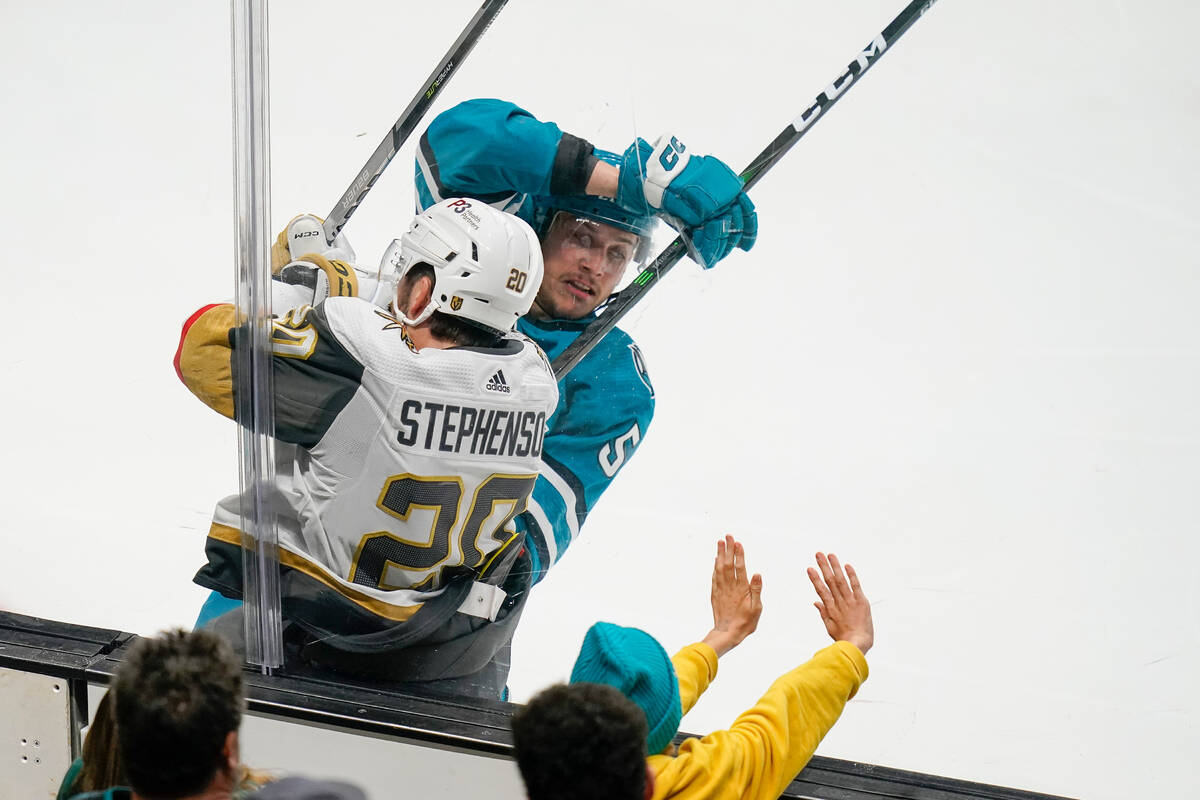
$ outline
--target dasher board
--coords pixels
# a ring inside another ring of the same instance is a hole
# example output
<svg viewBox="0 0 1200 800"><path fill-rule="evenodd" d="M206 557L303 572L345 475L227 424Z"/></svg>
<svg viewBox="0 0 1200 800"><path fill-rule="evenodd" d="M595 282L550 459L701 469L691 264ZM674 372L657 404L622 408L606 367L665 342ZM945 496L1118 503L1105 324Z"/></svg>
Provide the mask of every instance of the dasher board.
<svg viewBox="0 0 1200 800"><path fill-rule="evenodd" d="M488 789L493 798L517 800L523 796L515 767L511 762L512 742L507 721L517 706L505 702L399 693L373 687L367 683L280 674L267 676L248 668L245 674L249 718L244 724L243 761L256 768L342 779L361 785L373 797L393 796L400 780L411 790ZM0 612L0 668L60 678L85 693L90 683L93 693L105 687L131 644L139 638L132 634ZM1063 800L1054 796L838 759L815 756L784 793L783 798L829 800ZM676 741L693 735L681 733Z"/></svg>

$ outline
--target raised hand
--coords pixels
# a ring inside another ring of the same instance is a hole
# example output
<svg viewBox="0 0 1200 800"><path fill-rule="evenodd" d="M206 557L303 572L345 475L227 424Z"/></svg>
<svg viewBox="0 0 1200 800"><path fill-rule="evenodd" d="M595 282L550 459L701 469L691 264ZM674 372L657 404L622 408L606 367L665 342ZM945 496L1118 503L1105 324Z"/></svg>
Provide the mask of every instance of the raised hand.
<svg viewBox="0 0 1200 800"><path fill-rule="evenodd" d="M722 656L742 642L747 636L755 630L762 611L762 577L758 574L748 577L745 566L744 546L729 535L718 543L712 579L711 601L714 623L712 630L702 640L715 650L718 656Z"/></svg>
<svg viewBox="0 0 1200 800"><path fill-rule="evenodd" d="M836 555L817 552L816 556L817 568L809 567L807 573L820 600L814 603L830 636L836 641L848 641L865 654L873 644L874 636L870 604L862 591L857 574L851 565L846 564L844 573Z"/></svg>

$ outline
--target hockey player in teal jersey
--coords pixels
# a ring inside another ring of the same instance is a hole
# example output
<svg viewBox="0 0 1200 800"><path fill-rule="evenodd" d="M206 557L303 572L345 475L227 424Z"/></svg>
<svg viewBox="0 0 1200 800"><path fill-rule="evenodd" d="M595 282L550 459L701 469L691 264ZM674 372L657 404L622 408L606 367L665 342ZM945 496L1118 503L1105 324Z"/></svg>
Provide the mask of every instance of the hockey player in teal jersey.
<svg viewBox="0 0 1200 800"><path fill-rule="evenodd" d="M736 249L750 250L757 235L757 215L736 174L717 158L692 154L676 137L663 136L653 145L639 138L621 154L604 151L504 100L482 99L464 102L437 116L420 139L415 165L418 211L450 196L470 196L526 219L541 237L546 277L529 313L518 322L518 329L538 343L553 361L581 333L612 293L629 264L646 258L651 230L659 218L685 233L692 258L707 269ZM560 383L560 399L543 446L543 469L526 511L515 520L532 555L536 582L573 542L591 509L643 439L654 412L654 393L640 349L626 333L614 328Z"/></svg>

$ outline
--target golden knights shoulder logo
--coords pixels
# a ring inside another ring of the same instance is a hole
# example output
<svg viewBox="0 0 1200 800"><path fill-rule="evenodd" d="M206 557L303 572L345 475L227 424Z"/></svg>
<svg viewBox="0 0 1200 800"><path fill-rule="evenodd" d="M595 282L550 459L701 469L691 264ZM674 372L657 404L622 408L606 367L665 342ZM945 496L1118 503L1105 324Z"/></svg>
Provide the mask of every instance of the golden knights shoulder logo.
<svg viewBox="0 0 1200 800"><path fill-rule="evenodd" d="M463 303L463 299L459 296L456 295L451 297L450 306L452 310L457 311L461 309Z"/></svg>
<svg viewBox="0 0 1200 800"><path fill-rule="evenodd" d="M306 304L294 309L289 311L281 318L272 320L271 343L272 352L275 356L306 360L315 350L319 334L308 319L308 315L313 309Z"/></svg>

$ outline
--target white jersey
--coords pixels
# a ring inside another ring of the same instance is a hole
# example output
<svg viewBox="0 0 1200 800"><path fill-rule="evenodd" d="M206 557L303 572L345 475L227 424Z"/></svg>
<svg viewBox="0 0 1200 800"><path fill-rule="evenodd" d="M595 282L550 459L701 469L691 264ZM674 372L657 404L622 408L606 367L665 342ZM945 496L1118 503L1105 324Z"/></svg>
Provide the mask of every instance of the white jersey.
<svg viewBox="0 0 1200 800"><path fill-rule="evenodd" d="M546 424L558 401L558 387L546 357L533 341L515 332L493 348L414 349L401 323L365 300L335 296L313 309L302 307L276 322L272 333L277 450L277 517L282 563L335 590L359 606L389 619L405 619L424 601L438 593L448 577L460 572L479 573L515 534L509 521L523 510L537 478ZM218 504L210 537L228 540L239 535L241 498L235 494Z"/></svg>

